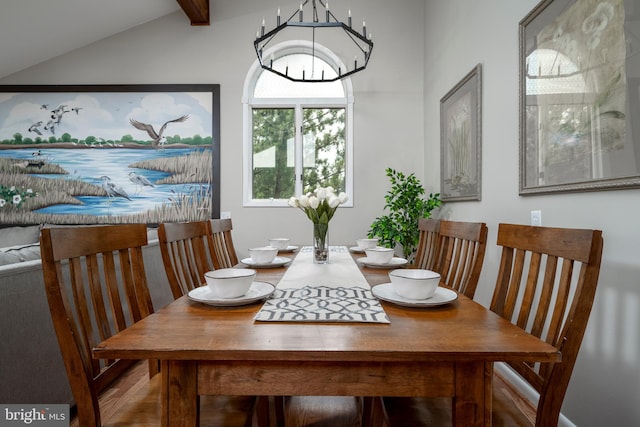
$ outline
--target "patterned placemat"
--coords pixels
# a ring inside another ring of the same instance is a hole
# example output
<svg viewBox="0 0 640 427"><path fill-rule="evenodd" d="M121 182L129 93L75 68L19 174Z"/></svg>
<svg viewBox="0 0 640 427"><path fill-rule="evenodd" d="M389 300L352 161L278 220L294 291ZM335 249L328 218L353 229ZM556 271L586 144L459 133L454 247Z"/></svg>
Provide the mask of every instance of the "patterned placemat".
<svg viewBox="0 0 640 427"><path fill-rule="evenodd" d="M391 323L379 302L373 295L369 289L319 286L306 286L298 289L276 289L253 319L257 321L323 322L354 322L377 323Z"/></svg>

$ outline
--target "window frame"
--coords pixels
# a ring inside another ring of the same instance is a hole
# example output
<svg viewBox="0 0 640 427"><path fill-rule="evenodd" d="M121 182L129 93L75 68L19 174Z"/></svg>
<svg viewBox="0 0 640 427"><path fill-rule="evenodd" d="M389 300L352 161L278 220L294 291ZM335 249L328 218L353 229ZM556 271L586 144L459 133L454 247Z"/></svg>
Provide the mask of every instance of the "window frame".
<svg viewBox="0 0 640 427"><path fill-rule="evenodd" d="M252 147L253 137L253 122L252 113L253 109L284 108L293 108L296 129L294 144L295 148L295 172L296 178L295 193L290 196L299 196L302 191L302 140L303 136L300 130L302 126L303 114L303 108L345 108L345 191L349 198L343 207L353 207L353 90L350 78L341 79L345 96L337 98L254 98L254 91L257 81L263 72L269 72L262 69L256 58L245 79L242 102L243 106L243 207L288 207L288 199L253 199L253 151ZM299 53L300 47L309 48L311 43L303 41L289 41L278 44L267 51L265 55L278 57L293 53ZM316 55L335 67L345 67L338 57L329 50L323 46L316 44Z"/></svg>

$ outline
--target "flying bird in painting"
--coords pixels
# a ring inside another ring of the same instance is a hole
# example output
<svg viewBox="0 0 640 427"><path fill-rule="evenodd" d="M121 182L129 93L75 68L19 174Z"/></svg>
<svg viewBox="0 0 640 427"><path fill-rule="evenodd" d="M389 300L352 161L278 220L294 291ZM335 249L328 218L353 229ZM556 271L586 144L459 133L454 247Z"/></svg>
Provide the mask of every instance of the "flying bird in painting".
<svg viewBox="0 0 640 427"><path fill-rule="evenodd" d="M102 187L107 194L110 200L113 197L122 197L128 199L126 200L131 200L129 196L123 188L116 184L112 182L110 176L101 176L102 183Z"/></svg>
<svg viewBox="0 0 640 427"><path fill-rule="evenodd" d="M70 112L72 110L66 110L67 105L60 105L55 109L51 111L51 118L53 121L54 119L56 124L60 124L63 115L66 113Z"/></svg>
<svg viewBox="0 0 640 427"><path fill-rule="evenodd" d="M186 121L189 117L188 115L184 115L180 117L166 122L162 126L158 132L156 132L152 125L140 122L134 119L130 119L130 123L136 128L140 130L146 131L150 138L152 138L152 146L157 149L160 144L161 148L164 144L162 141L164 131L169 123L173 123L182 122Z"/></svg>
<svg viewBox="0 0 640 427"><path fill-rule="evenodd" d="M141 189L145 186L155 187L147 178L142 175L138 174L137 173L133 171L129 173L129 180L136 185L136 190L139 185Z"/></svg>
<svg viewBox="0 0 640 427"><path fill-rule="evenodd" d="M55 135L55 124L53 120L49 120L45 126L44 128L45 130L49 130L51 133Z"/></svg>
<svg viewBox="0 0 640 427"><path fill-rule="evenodd" d="M42 121L38 121L38 122L31 125L28 130L29 132L33 132L39 135L42 135L41 131L39 129L43 122Z"/></svg>

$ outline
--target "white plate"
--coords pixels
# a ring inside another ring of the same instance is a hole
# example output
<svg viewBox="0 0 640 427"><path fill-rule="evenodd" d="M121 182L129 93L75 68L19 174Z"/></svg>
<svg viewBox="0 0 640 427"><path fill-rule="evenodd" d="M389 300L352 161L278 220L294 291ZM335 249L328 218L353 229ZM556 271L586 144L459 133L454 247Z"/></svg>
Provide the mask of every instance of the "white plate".
<svg viewBox="0 0 640 427"><path fill-rule="evenodd" d="M349 248L350 251L356 253L365 253L365 249L363 249L357 246L354 246ZM381 246L377 246L374 248L381 248Z"/></svg>
<svg viewBox="0 0 640 427"><path fill-rule="evenodd" d="M417 300L405 298L397 294L394 290L391 283L384 283L386 284L377 285L372 288L373 295L382 300L394 303L398 305L410 307L433 307L447 304L456 300L458 296L455 291L441 287L437 287L435 294L430 298L422 300Z"/></svg>
<svg viewBox="0 0 640 427"><path fill-rule="evenodd" d="M286 247L288 248L282 249L281 250L280 248L279 253L281 252L283 253L285 252L289 252L287 253L293 252L298 249L298 246L292 245L290 245Z"/></svg>
<svg viewBox="0 0 640 427"><path fill-rule="evenodd" d="M189 291L188 296L191 300L214 306L236 306L248 304L266 298L272 294L275 289L275 286L267 282L254 281L246 294L236 298L220 298L214 295L208 286L202 286Z"/></svg>
<svg viewBox="0 0 640 427"><path fill-rule="evenodd" d="M249 257L241 260L242 263L250 266L256 268L273 268L283 266L283 265L292 261L292 259L287 257L282 257L276 256L270 263L264 264L260 264L256 263L253 259Z"/></svg>
<svg viewBox="0 0 640 427"><path fill-rule="evenodd" d="M382 263L372 262L367 256L357 259L358 262L363 264L368 267L375 268L395 268L406 265L408 262L406 259L398 257L393 257L389 263Z"/></svg>

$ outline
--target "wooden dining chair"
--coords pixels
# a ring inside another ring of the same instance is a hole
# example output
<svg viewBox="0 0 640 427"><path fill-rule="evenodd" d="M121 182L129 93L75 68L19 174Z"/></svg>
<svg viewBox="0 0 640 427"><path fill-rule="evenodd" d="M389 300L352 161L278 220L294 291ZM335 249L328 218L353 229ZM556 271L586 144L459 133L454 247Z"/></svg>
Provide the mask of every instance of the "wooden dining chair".
<svg viewBox="0 0 640 427"><path fill-rule="evenodd" d="M219 259L210 250L210 242L213 244L211 228L209 220L201 221L174 223L161 223L158 229L158 235L163 262L173 296L177 299L195 288L203 285L205 273L214 269L214 264L219 266L215 268L225 268L222 263L213 260ZM256 397L255 408L259 425L263 426L269 425L270 412L268 398ZM227 256L224 261L230 263L231 257ZM223 227L226 232L227 225ZM229 222L229 232L231 227ZM235 257L235 249L233 253Z"/></svg>
<svg viewBox="0 0 640 427"><path fill-rule="evenodd" d="M490 307L495 312L523 329L556 347L562 354L562 362L532 364L521 362L509 362L510 367L540 394L535 408L535 419L533 423L537 427L557 426L563 401L587 325L594 299L599 275L603 245L602 232L598 230L537 227L523 225L499 224L497 244L503 248L496 285ZM451 425L451 399L384 399L388 424L394 426L408 425L403 421L410 420L411 425ZM512 393L503 390L516 390L515 386L498 387L494 380L492 417L494 426L523 426L532 424L526 413L521 411ZM526 409L529 403L525 401L522 407Z"/></svg>
<svg viewBox="0 0 640 427"><path fill-rule="evenodd" d="M101 414L100 398L109 397L111 384L122 378L137 361L125 360L100 360L92 358L92 349L102 341L146 317L154 311L147 284L142 252L142 247L147 244L147 230L144 224L51 228L44 228L41 233L41 257L46 293L52 318L77 410L77 418L81 427L116 426L145 426L161 424L160 385L162 375L158 375L158 361L149 361L149 376L136 383L118 402L110 402L108 413L114 415L108 419ZM222 401L216 397L206 397L200 400L202 425L251 426L255 398L226 398Z"/></svg>
<svg viewBox="0 0 640 427"><path fill-rule="evenodd" d="M419 239L414 261L414 267L422 269L426 269L434 271L434 269L439 251L440 239L439 233L440 227L440 220L429 218L421 218L418 223L419 233Z"/></svg>
<svg viewBox="0 0 640 427"><path fill-rule="evenodd" d="M177 223L163 223L159 225L158 236L162 259L173 296L176 299L203 284L205 273L214 269L213 262L208 250L209 244L208 240L209 232L208 221L201 221Z"/></svg>
<svg viewBox="0 0 640 427"><path fill-rule="evenodd" d="M453 221L441 220L440 224L439 233L440 240L437 251L435 264L432 269L441 275L441 284L449 287L473 299L483 265L486 246L488 229L485 223Z"/></svg>
<svg viewBox="0 0 640 427"><path fill-rule="evenodd" d="M557 426L562 404L586 328L595 296L599 275L603 245L602 231L597 230L553 228L506 224L499 224L497 244L502 247L502 256L497 281L490 308L503 317L558 348L562 355L562 362L554 364L550 363L532 366L524 363L510 363L511 367L523 377L541 395L537 404L536 426Z"/></svg>
<svg viewBox="0 0 640 427"><path fill-rule="evenodd" d="M228 218L226 219L211 219L209 222L209 249L213 257L214 269L224 268L232 268L239 264L232 238L232 220Z"/></svg>

